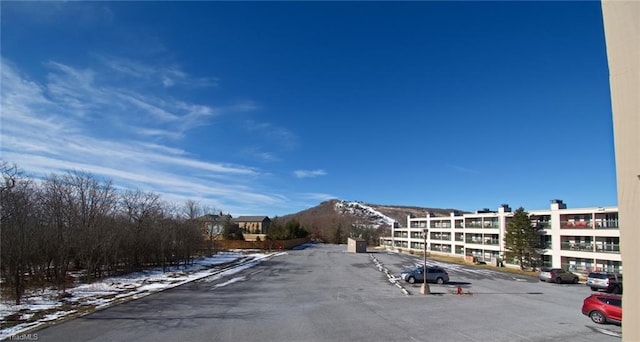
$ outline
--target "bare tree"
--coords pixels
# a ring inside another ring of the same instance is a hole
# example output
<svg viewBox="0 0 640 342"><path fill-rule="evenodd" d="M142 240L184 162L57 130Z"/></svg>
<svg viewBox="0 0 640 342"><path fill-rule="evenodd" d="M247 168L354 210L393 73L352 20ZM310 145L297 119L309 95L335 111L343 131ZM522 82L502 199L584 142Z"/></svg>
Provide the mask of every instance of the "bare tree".
<svg viewBox="0 0 640 342"><path fill-rule="evenodd" d="M202 216L214 210L192 200L187 201L184 206L170 206L161 200L158 194L136 190L117 192L110 181L99 181L89 173L74 171L61 175L52 174L40 182L33 181L23 177L16 166L0 160L0 190L1 194L0 209L1 225L0 234L0 270L3 281L3 288L11 289L11 294L19 302L27 285L37 280L43 284L55 284L63 296L66 292L69 271L74 267L85 272L89 280L109 274L128 272L152 265L160 265L165 269L171 265L190 263L203 244ZM220 212L220 219L230 218Z"/></svg>
<svg viewBox="0 0 640 342"><path fill-rule="evenodd" d="M71 229L74 233L72 247L75 252L77 266L86 270L88 280L101 276L102 266L106 262L107 245L105 232L108 228L112 218L115 214L117 201L116 192L110 182L99 183L91 174L75 171L67 174L62 178L68 188L66 205L70 213Z"/></svg>
<svg viewBox="0 0 640 342"><path fill-rule="evenodd" d="M48 251L54 275L54 280L59 290L63 293L66 291L67 275L72 260L73 250L73 230L74 220L73 211L69 204L73 189L71 189L65 178L57 175L50 175L43 184L43 188L41 192L40 201L42 208L42 219L47 229L47 239L50 243L50 247Z"/></svg>
<svg viewBox="0 0 640 342"><path fill-rule="evenodd" d="M140 190L132 191L130 190L121 195L121 208L127 221L129 233L125 250L129 252L129 266L133 269L139 269L149 262L151 253L153 234L152 228L159 220L163 215L163 204L160 199L160 195L150 192L146 193Z"/></svg>
<svg viewBox="0 0 640 342"><path fill-rule="evenodd" d="M202 206L196 201L192 200L188 200L185 202L184 209L184 215L185 213L187 219L195 219L203 215L204 214Z"/></svg>
<svg viewBox="0 0 640 342"><path fill-rule="evenodd" d="M12 288L16 305L20 304L25 287L25 275L32 260L34 247L31 239L36 222L32 209L34 205L32 184L27 180L21 178L18 169L3 162L0 166L4 182L0 188L0 205L1 229L0 234L1 242L0 267L7 286Z"/></svg>

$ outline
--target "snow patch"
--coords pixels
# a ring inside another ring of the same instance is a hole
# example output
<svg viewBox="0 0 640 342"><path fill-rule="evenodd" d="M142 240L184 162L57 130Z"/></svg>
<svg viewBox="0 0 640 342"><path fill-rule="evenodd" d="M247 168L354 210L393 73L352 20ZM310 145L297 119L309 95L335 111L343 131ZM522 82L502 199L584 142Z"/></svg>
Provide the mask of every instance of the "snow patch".
<svg viewBox="0 0 640 342"><path fill-rule="evenodd" d="M287 252L283 252L268 254L257 253L253 254L226 252L195 260L192 265L187 266L171 267L165 272L160 268L138 272L118 277L111 277L99 280L93 283L71 287L66 290L71 296L61 300L58 291L50 288L31 291L24 296L21 305L14 305L7 301L0 299L0 323L9 323L9 317L18 317L21 322L13 326L0 329L0 341L19 335L27 330L49 321L53 321L77 312L77 310L69 310L68 305L79 306L94 306L100 308L105 307L122 298L139 298L166 289L178 286L193 281L202 281L209 282L229 276L256 265L265 260L276 256L287 255ZM222 283L215 285L215 287L222 287L245 279L245 277L235 277ZM223 271L215 265L229 264L233 262L239 263ZM44 317L35 321L30 321L38 313L44 313Z"/></svg>
<svg viewBox="0 0 640 342"><path fill-rule="evenodd" d="M364 204L358 202L338 201L335 205L336 211L343 214L347 213L358 217L362 217L367 219L371 219L375 221L377 225L375 228L379 227L381 225L386 225L393 226L396 220L383 214L375 209L371 207Z"/></svg>

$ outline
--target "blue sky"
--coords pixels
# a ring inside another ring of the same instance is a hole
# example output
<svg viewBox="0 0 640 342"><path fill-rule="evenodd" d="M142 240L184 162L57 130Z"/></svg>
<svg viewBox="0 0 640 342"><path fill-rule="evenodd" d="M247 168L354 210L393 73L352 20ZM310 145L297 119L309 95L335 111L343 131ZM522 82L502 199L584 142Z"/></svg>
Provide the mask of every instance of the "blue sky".
<svg viewBox="0 0 640 342"><path fill-rule="evenodd" d="M73 170L83 170L122 187L157 192L167 201L179 203L189 199L234 215L287 215L335 198L373 203L476 210L506 204L531 210L549 208L549 199L563 199L569 207L616 206L615 165L607 63L600 2L2 2L2 86L1 157L36 177Z"/></svg>

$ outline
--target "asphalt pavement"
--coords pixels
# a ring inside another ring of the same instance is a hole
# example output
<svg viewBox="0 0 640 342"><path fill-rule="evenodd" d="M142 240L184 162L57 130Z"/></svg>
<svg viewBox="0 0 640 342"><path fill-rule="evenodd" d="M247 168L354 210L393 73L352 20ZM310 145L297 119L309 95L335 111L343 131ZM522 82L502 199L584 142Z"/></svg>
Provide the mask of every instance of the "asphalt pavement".
<svg viewBox="0 0 640 342"><path fill-rule="evenodd" d="M272 258L242 272L220 279L203 279L37 331L39 341L369 341L566 341L620 341L620 325L596 325L580 312L582 301L591 291L583 284L546 284L534 278L464 265L449 264L430 260L428 264L444 266L450 274L451 283L442 285L431 284L432 295L419 295L419 285L395 284L377 265L374 259L394 274L421 262L420 258L408 255L373 251L369 253L346 253L347 245L315 245ZM456 295L457 286L464 287L463 295Z"/></svg>

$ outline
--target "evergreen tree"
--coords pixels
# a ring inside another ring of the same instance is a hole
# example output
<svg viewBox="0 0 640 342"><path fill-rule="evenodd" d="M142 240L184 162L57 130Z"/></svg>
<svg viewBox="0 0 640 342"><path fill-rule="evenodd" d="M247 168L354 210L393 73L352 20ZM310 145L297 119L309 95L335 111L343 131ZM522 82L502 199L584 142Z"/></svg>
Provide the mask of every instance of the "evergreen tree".
<svg viewBox="0 0 640 342"><path fill-rule="evenodd" d="M244 240L244 236L242 230L237 223L233 223L229 218L226 218L223 227L222 235L225 240Z"/></svg>
<svg viewBox="0 0 640 342"><path fill-rule="evenodd" d="M506 229L504 240L507 259L517 259L520 265L521 269L524 269L525 263L535 267L535 263L539 258L540 252L542 248L541 243L540 229L532 224L528 213L521 207L515 211L513 216Z"/></svg>

